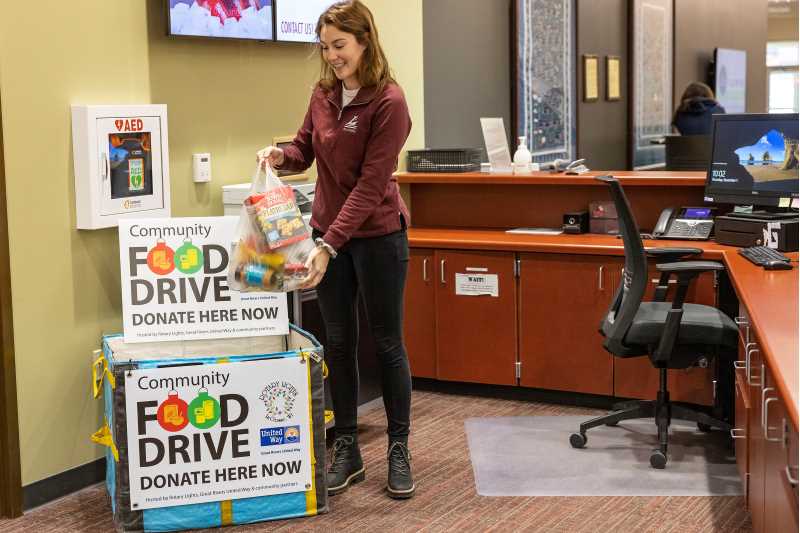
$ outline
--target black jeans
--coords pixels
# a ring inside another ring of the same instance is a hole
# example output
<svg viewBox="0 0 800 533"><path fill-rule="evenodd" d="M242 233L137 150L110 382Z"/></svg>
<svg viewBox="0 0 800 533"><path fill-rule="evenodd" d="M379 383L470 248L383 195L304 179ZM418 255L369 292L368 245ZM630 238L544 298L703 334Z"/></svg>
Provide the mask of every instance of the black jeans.
<svg viewBox="0 0 800 533"><path fill-rule="evenodd" d="M357 409L359 378L357 357L358 339L358 294L364 301L368 324L376 345L377 356L380 360L383 401L385 406L390 440L407 440L410 422L411 380L410 369L402 336L403 298L409 255L406 231L402 230L385 236L352 239L340 249L336 258L330 260L326 273L317 288L318 300L326 330L325 358L328 365L334 412L336 436L353 435L357 432ZM314 238L319 237L319 231L314 231Z"/></svg>

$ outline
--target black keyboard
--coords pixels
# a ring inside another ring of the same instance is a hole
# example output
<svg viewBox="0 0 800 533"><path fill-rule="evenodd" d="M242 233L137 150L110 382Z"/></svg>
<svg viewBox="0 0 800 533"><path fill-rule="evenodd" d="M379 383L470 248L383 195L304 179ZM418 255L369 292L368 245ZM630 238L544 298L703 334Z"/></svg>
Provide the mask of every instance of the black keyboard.
<svg viewBox="0 0 800 533"><path fill-rule="evenodd" d="M740 255L741 255L756 265L762 266L773 260L777 260L790 263L790 259L777 250L764 246L752 246L754 247L743 248L738 251Z"/></svg>

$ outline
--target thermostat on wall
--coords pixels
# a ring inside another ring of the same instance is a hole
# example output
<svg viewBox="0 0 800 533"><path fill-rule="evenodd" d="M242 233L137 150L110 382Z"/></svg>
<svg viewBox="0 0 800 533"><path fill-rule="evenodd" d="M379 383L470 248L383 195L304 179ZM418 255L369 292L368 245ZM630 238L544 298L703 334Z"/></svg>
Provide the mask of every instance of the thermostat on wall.
<svg viewBox="0 0 800 533"><path fill-rule="evenodd" d="M121 218L143 217L154 218L170 216L170 191L169 187L167 105L73 105L72 110L72 124L77 220L77 229L96 229L116 226Z"/></svg>
<svg viewBox="0 0 800 533"><path fill-rule="evenodd" d="M196 183L205 183L211 181L211 170L210 153L202 153L198 154L193 154L193 181Z"/></svg>

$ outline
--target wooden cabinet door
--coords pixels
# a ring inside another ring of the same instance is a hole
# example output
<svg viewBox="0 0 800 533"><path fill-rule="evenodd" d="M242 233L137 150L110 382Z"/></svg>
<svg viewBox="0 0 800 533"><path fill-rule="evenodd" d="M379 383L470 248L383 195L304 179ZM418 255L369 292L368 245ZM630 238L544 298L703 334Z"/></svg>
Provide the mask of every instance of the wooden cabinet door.
<svg viewBox="0 0 800 533"><path fill-rule="evenodd" d="M798 531L798 523L800 523L798 504L800 501L800 496L798 482L800 475L800 467L798 466L800 437L798 433L798 428L793 426L786 411L785 429L786 435L786 459L787 463L783 470L782 484L784 488L790 495L790 503L793 513L794 527L791 531Z"/></svg>
<svg viewBox="0 0 800 533"><path fill-rule="evenodd" d="M749 423L750 419L751 405L743 370L736 369L735 374L734 386L735 402L735 419L734 428L732 433L734 440L735 453L737 465L744 487L745 506L749 506L749 474L750 470L748 458L748 444L751 434Z"/></svg>
<svg viewBox="0 0 800 533"><path fill-rule="evenodd" d="M614 362L614 395L621 398L655 399L659 386L659 372L652 365L648 357L626 358L616 358ZM704 405L713 405L713 361L709 360L707 367L694 367L687 369L669 369L668 374L668 384L671 400ZM695 280L687 294L686 302L716 306L716 285L713 273L709 272L702 274ZM650 264L648 276L648 287L643 301L652 301L659 276L654 264ZM667 302L674 297L674 284L671 284L667 296Z"/></svg>
<svg viewBox="0 0 800 533"><path fill-rule="evenodd" d="M598 332L598 327L611 302L622 266L622 259L599 256L533 253L520 255L519 303L521 386L609 395L613 394L613 356L602 348L603 338Z"/></svg>
<svg viewBox="0 0 800 533"><path fill-rule="evenodd" d="M436 328L437 378L446 380L493 384L516 385L516 357L517 341L516 318L516 279L514 275L515 255L509 252L435 251L436 275L434 282L436 287ZM492 281L496 280L496 295L475 293ZM474 284L467 278L470 274L474 275Z"/></svg>
<svg viewBox="0 0 800 533"><path fill-rule="evenodd" d="M761 417L763 412L763 401L764 397L762 393L765 387L763 382L765 370L758 347L750 350L751 369L748 386L752 406L749 423L750 433L748 443L749 464L750 468L749 494L750 510L753 526L753 532L758 533L768 533L764 527L765 497L765 444ZM758 339L750 339L756 342Z"/></svg>
<svg viewBox="0 0 800 533"><path fill-rule="evenodd" d="M785 470L790 463L795 464L796 456L790 457L789 442L790 425L787 424L788 415L782 400L778 395L773 381L768 371L767 376L767 385L771 390L766 395L764 410L765 431L763 435L764 439L764 507L763 532L793 532L798 530L797 508L798 504L795 491L788 482Z"/></svg>
<svg viewBox="0 0 800 533"><path fill-rule="evenodd" d="M434 255L432 250L411 248L404 299L404 340L408 355L412 376L430 378L436 378L435 295L435 288Z"/></svg>

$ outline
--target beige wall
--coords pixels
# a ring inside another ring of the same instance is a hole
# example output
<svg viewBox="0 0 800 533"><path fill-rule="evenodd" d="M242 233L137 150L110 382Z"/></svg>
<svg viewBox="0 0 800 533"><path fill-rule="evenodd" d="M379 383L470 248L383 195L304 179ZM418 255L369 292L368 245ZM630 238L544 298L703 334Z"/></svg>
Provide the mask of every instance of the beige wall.
<svg viewBox="0 0 800 533"><path fill-rule="evenodd" d="M798 21L798 1L793 2L785 5L780 4L774 6L769 9L768 22L768 41L797 41L799 28Z"/></svg>
<svg viewBox="0 0 800 533"><path fill-rule="evenodd" d="M698 2L691 0L675 0L675 56L673 92L674 107L678 106L682 93L691 81L706 81L707 69L716 47L745 50L747 54L746 113L762 113L767 111L767 80L766 61L767 21L767 3L763 0L721 0Z"/></svg>
<svg viewBox="0 0 800 533"><path fill-rule="evenodd" d="M167 39L161 0L82 0L81 9L60 0L43 0L49 17L32 17L25 4L9 3L0 18L0 82L5 150L23 485L100 458L102 450L87 439L101 423L101 402L91 399L90 356L102 334L121 331L121 313L117 230L75 231L70 104L165 103L169 110L171 191L173 216L208 216L221 214L221 185L248 180L254 166L254 153L274 136L294 133L302 120L318 64L310 49L301 45ZM422 24L421 0L367 0L375 15L387 53L407 97L415 125L407 146L423 147ZM191 153L208 150L212 155L213 182L204 186L191 183Z"/></svg>

